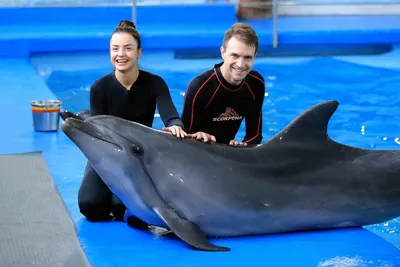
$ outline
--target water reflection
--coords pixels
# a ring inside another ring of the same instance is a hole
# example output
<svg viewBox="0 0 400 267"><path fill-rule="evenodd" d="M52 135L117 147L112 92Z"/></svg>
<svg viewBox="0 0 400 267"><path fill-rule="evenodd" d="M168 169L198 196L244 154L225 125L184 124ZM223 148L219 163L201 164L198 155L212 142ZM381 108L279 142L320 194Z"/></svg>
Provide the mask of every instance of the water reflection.
<svg viewBox="0 0 400 267"><path fill-rule="evenodd" d="M375 262L370 260L365 260L361 257L351 257L341 256L339 257L335 257L328 260L323 261L318 264L318 267L365 267L372 266L377 267L375 266L388 267L394 267L395 265L390 262L383 261L379 260Z"/></svg>

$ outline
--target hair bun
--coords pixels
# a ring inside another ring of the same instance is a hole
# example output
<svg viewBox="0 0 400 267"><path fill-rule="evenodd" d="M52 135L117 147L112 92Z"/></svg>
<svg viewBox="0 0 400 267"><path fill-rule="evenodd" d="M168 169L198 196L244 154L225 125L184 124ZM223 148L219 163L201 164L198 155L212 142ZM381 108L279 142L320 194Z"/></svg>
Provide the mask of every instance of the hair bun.
<svg viewBox="0 0 400 267"><path fill-rule="evenodd" d="M136 28L135 24L131 21L127 20L122 20L117 27L119 27L126 28L131 27L135 29L136 29Z"/></svg>

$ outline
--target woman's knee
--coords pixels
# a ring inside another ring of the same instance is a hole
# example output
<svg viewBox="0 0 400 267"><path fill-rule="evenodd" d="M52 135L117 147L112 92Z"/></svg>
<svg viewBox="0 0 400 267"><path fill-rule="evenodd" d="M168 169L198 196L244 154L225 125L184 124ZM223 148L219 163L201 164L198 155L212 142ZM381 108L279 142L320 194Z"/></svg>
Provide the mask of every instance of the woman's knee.
<svg viewBox="0 0 400 267"><path fill-rule="evenodd" d="M110 203L107 203L96 201L85 199L78 199L78 204L81 214L85 216L89 221L95 222L106 221L110 220L110 214L111 210Z"/></svg>
<svg viewBox="0 0 400 267"><path fill-rule="evenodd" d="M87 163L83 179L78 192L78 205L81 213L90 221L106 221L110 219L111 205L111 192L98 175L89 163Z"/></svg>

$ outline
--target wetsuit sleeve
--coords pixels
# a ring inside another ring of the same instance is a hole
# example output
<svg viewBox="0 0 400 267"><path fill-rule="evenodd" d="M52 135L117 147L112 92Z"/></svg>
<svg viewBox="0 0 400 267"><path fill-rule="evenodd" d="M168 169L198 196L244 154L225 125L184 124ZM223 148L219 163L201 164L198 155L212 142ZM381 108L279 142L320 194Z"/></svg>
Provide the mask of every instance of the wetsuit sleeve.
<svg viewBox="0 0 400 267"><path fill-rule="evenodd" d="M265 85L263 84L257 89L258 93L255 97L255 104L253 105L251 110L245 119L246 130L246 134L243 142L246 142L248 144L254 144L252 145L260 144L263 138L262 133L262 109L264 101L265 95Z"/></svg>
<svg viewBox="0 0 400 267"><path fill-rule="evenodd" d="M200 121L200 114L203 106L202 103L202 98L204 98L201 93L202 85L199 79L194 78L189 84L187 89L185 93L185 97L183 109L182 114L182 120L185 127L187 133L192 134L202 130L199 129Z"/></svg>
<svg viewBox="0 0 400 267"><path fill-rule="evenodd" d="M175 106L172 100L169 89L165 81L161 77L157 77L154 84L155 92L156 96L157 108L163 121L165 126L169 127L174 125L182 127L184 130L184 126L179 116Z"/></svg>
<svg viewBox="0 0 400 267"><path fill-rule="evenodd" d="M107 101L105 92L103 87L97 82L95 82L92 86L90 92L90 112L91 116L100 115L107 115Z"/></svg>

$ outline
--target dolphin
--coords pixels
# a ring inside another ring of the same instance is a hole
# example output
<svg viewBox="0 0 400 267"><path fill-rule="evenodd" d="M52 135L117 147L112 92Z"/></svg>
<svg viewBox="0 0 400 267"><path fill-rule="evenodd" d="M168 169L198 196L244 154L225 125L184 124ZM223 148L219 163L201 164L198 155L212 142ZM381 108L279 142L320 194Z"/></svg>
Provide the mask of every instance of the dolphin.
<svg viewBox="0 0 400 267"><path fill-rule="evenodd" d="M62 129L84 154L109 188L114 192L134 215L151 225L168 228L179 238L195 249L210 251L227 251L231 248L215 245L209 241L209 237L229 237L286 233L290 232L364 226L384 222L400 216L400 150L368 150L340 144L329 137L327 131L329 121L339 105L336 100L316 104L301 114L281 131L263 144L251 147L237 147L221 144L211 144L189 139L181 140L168 133L112 116L102 115L91 117L84 121L71 118L63 122Z"/></svg>
<svg viewBox="0 0 400 267"><path fill-rule="evenodd" d="M90 110L83 110L77 113L74 113L70 111L66 110L65 110L61 112L60 111L60 115L63 120L67 120L66 119L71 117L72 118L83 120L84 120L90 116Z"/></svg>

